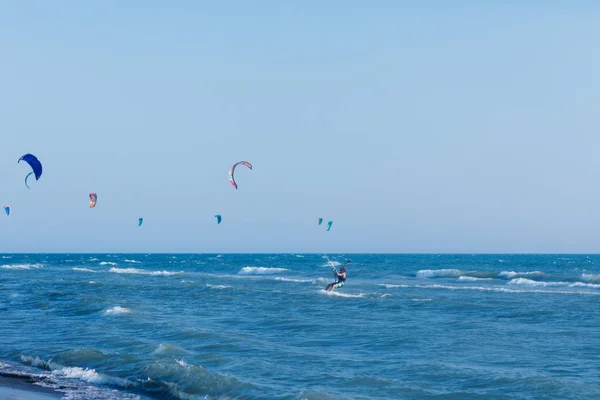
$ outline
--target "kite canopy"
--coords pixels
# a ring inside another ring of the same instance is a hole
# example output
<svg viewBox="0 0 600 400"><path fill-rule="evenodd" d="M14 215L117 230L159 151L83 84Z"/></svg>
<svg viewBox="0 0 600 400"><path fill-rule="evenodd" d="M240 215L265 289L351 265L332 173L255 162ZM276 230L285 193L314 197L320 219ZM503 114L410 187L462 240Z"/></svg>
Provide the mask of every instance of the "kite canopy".
<svg viewBox="0 0 600 400"><path fill-rule="evenodd" d="M237 166L237 165L241 164L247 167L251 170L252 170L252 166L249 162L245 161L241 161L234 164L229 171L229 180L232 186L237 189L238 187L234 179L234 172Z"/></svg>
<svg viewBox="0 0 600 400"><path fill-rule="evenodd" d="M90 204L90 208L94 208L96 205L97 198L97 194L95 193L91 193L89 194Z"/></svg>
<svg viewBox="0 0 600 400"><path fill-rule="evenodd" d="M143 218L139 218L138 221L138 227L142 225L143 221Z"/></svg>
<svg viewBox="0 0 600 400"><path fill-rule="evenodd" d="M330 230L332 225L332 221L329 221L327 224L327 231L328 231Z"/></svg>
<svg viewBox="0 0 600 400"><path fill-rule="evenodd" d="M5 205L4 208L5 213L8 217L10 214L11 210L9 205Z"/></svg>
<svg viewBox="0 0 600 400"><path fill-rule="evenodd" d="M30 187L27 183L28 178L33 174L35 177L37 182L41 176L42 174L42 166L39 160L33 155L28 153L28 154L23 155L18 161L18 163L23 160L29 164L33 171L28 174L25 179L25 183L28 188Z"/></svg>
<svg viewBox="0 0 600 400"><path fill-rule="evenodd" d="M323 218L319 218L318 220L318 224L321 225L323 221Z"/></svg>
<svg viewBox="0 0 600 400"><path fill-rule="evenodd" d="M221 215L218 214L214 216L216 217L218 224L220 224L222 220L222 219Z"/></svg>

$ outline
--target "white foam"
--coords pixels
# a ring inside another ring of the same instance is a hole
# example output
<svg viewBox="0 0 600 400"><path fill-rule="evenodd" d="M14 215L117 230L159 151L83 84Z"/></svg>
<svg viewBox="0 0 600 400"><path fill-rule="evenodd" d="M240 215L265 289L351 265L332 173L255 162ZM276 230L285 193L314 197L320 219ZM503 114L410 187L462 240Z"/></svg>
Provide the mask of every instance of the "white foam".
<svg viewBox="0 0 600 400"><path fill-rule="evenodd" d="M432 301L432 298L414 298L412 299L411 300L411 301L416 302L427 302Z"/></svg>
<svg viewBox="0 0 600 400"><path fill-rule="evenodd" d="M89 261L98 261L98 258L90 258Z"/></svg>
<svg viewBox="0 0 600 400"><path fill-rule="evenodd" d="M570 283L570 287L582 287L591 288L600 289L600 284L586 283L580 282L576 282L571 284Z"/></svg>
<svg viewBox="0 0 600 400"><path fill-rule="evenodd" d="M108 376L98 373L95 369L89 368L83 368L75 366L64 366L52 361L44 361L38 357L22 356L20 357L25 363L35 367L42 368L50 371L50 375L54 378L61 378L74 379L94 384L109 384L124 387L132 386L132 382L121 378ZM128 397L127 398L140 398L138 397ZM92 397L95 398L106 398L104 397ZM76 399L80 397L72 397Z"/></svg>
<svg viewBox="0 0 600 400"><path fill-rule="evenodd" d="M303 283L311 283L315 282L313 280L305 279L299 279L280 277L276 277L275 280L288 282Z"/></svg>
<svg viewBox="0 0 600 400"><path fill-rule="evenodd" d="M261 275L270 274L274 274L286 271L288 269L282 268L276 268L258 267L254 267L249 266L242 268L239 273L240 274L256 274Z"/></svg>
<svg viewBox="0 0 600 400"><path fill-rule="evenodd" d="M231 288L231 286L225 285L218 285L206 284L206 288L207 287L215 289L226 289Z"/></svg>
<svg viewBox="0 0 600 400"><path fill-rule="evenodd" d="M51 372L55 375L61 376L66 378L77 379L90 383L100 384L105 382L101 375L97 373L94 369L77 367L63 367Z"/></svg>
<svg viewBox="0 0 600 400"><path fill-rule="evenodd" d="M118 265L118 264L114 262L109 262L103 261L98 264L102 266L107 265Z"/></svg>
<svg viewBox="0 0 600 400"><path fill-rule="evenodd" d="M75 267L71 269L74 271L86 272L90 272L94 273L99 271L95 271L87 268L81 268Z"/></svg>
<svg viewBox="0 0 600 400"><path fill-rule="evenodd" d="M185 367L189 367L189 366L186 362L182 360L177 360L176 358L176 361L180 366Z"/></svg>
<svg viewBox="0 0 600 400"><path fill-rule="evenodd" d="M568 283L560 282L545 282L535 281L530 279L524 278L515 278L506 283L509 285L519 285L536 286L545 287L563 285L568 285Z"/></svg>
<svg viewBox="0 0 600 400"><path fill-rule="evenodd" d="M499 276L502 276L511 279L511 278L527 276L531 276L542 277L545 275L543 272L539 271L519 272L513 271L503 271L499 273Z"/></svg>
<svg viewBox="0 0 600 400"><path fill-rule="evenodd" d="M492 278L480 278L468 276L460 276L458 279L462 281L483 281L492 280Z"/></svg>
<svg viewBox="0 0 600 400"><path fill-rule="evenodd" d="M329 296L343 297L346 298L359 298L364 297L364 293L354 294L350 294L342 292L334 291L336 290L328 291L327 291L323 289L318 292L320 292Z"/></svg>
<svg viewBox="0 0 600 400"><path fill-rule="evenodd" d="M130 309L118 306L116 306L105 310L104 314L107 315L114 315L131 314L132 310Z"/></svg>
<svg viewBox="0 0 600 400"><path fill-rule="evenodd" d="M402 284L378 284L378 286L382 286L389 289L392 288L406 288L410 287L410 285Z"/></svg>
<svg viewBox="0 0 600 400"><path fill-rule="evenodd" d="M556 286L571 287L578 287L591 288L595 289L600 288L600 284L596 284L579 282L569 283L571 282L541 282L532 280L525 278L516 278L511 280L506 284L515 285L523 285L535 287L551 287Z"/></svg>
<svg viewBox="0 0 600 400"><path fill-rule="evenodd" d="M165 276L179 275L184 274L184 271L155 271L133 268L116 268L112 267L109 271L110 272L122 274L133 274L152 275L156 276L160 275Z"/></svg>
<svg viewBox="0 0 600 400"><path fill-rule="evenodd" d="M446 269L432 270L428 269L426 270L421 270L417 271L416 276L420 278L424 278L445 277L458 277L465 273L457 269Z"/></svg>
<svg viewBox="0 0 600 400"><path fill-rule="evenodd" d="M415 285L414 288L433 289L458 290L487 291L491 292L510 293L534 293L557 294L582 295L600 295L600 292L569 291L549 290L542 290L538 289L534 290L512 289L507 288L503 287L498 287L462 286L440 285L434 284L436 285Z"/></svg>
<svg viewBox="0 0 600 400"><path fill-rule="evenodd" d="M0 267L0 268L7 269L19 270L23 270L38 269L43 267L43 264L6 264L1 266Z"/></svg>
<svg viewBox="0 0 600 400"><path fill-rule="evenodd" d="M141 264L141 262L136 260L133 260L125 259L124 262L129 263L137 263Z"/></svg>

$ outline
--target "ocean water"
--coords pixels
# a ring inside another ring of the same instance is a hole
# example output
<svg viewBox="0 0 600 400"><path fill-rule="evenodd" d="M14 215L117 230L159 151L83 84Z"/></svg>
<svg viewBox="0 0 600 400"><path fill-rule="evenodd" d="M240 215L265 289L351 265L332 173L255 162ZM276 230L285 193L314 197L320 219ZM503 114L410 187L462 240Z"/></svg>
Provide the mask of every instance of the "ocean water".
<svg viewBox="0 0 600 400"><path fill-rule="evenodd" d="M0 375L23 377L43 386L58 388L66 399L546 399L600 399L600 255L367 255L271 254L175 255L117 254L54 254L40 255L0 254ZM338 264L351 257L346 286L329 294L322 289L333 279L329 263Z"/></svg>

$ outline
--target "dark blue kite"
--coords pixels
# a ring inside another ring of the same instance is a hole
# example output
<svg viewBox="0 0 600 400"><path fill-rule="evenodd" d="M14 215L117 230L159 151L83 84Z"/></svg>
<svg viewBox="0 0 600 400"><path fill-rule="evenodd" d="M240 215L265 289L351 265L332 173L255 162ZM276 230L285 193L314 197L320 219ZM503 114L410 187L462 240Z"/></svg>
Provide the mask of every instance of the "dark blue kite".
<svg viewBox="0 0 600 400"><path fill-rule="evenodd" d="M18 164L22 160L29 164L33 171L28 174L25 179L25 183L28 188L30 188L27 182L28 178L33 174L37 181L41 177L42 173L42 165L38 159L33 155L28 153L22 156L18 161Z"/></svg>

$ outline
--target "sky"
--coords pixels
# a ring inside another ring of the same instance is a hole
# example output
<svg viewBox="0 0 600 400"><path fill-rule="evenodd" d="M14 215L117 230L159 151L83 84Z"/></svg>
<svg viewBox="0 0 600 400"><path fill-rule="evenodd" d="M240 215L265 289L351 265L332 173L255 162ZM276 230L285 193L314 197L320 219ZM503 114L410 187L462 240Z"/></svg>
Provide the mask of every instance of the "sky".
<svg viewBox="0 0 600 400"><path fill-rule="evenodd" d="M547 253L600 253L600 72L600 3L589 1L480 2L476 1L316 1L148 1L56 2L7 0L0 9L0 202L12 206L12 215L0 218L0 252L220 252ZM16 161L25 153L34 153L45 167L41 178L25 188L28 165ZM253 163L253 169L236 169L237 191L228 182L228 168L241 159ZM319 217L333 221L331 232L316 224ZM98 193L97 207L89 209L88 193ZM218 213L224 218L219 226L213 216Z"/></svg>

